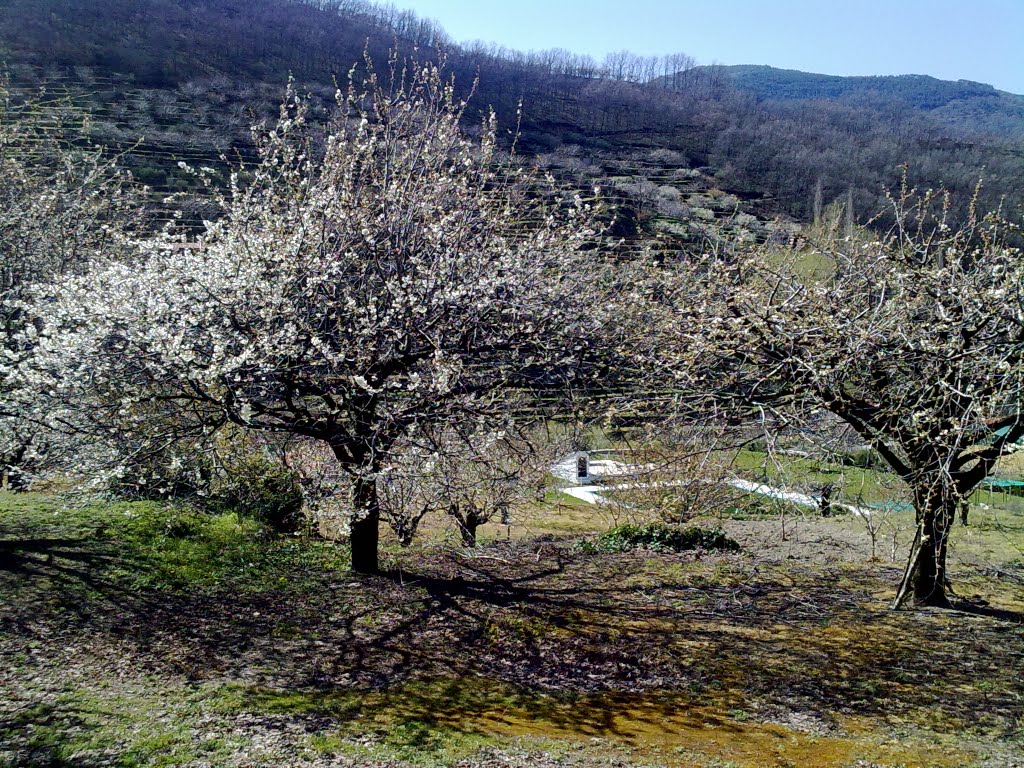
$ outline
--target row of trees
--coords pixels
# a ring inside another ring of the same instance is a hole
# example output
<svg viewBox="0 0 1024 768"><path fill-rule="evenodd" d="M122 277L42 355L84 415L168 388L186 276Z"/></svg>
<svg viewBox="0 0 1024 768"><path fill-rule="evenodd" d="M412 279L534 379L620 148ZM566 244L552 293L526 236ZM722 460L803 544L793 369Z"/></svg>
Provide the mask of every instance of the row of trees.
<svg viewBox="0 0 1024 768"><path fill-rule="evenodd" d="M538 451L527 426L615 397L659 418L716 418L720 424L792 423L826 411L847 423L878 451L913 492L919 526L901 594L932 605L946 603L946 549L951 524L973 488L1024 433L1019 411L1024 372L1024 268L1000 218L974 215L962 226L948 219L948 202L904 188L892 201L893 230L885 237L827 235L824 242L789 250L736 245L702 257L617 264L605 258L597 208L499 150L492 116L471 140L460 129L466 106L437 65L404 67L393 56L388 77L370 73L341 96L325 130L309 122L307 103L291 89L274 127L254 132L257 162L233 169L227 193L210 186L220 209L196 240L170 227L153 236L134 231L122 218L121 197L84 178L76 189L102 212L87 228L105 239L75 251L74 268L46 266L50 247L22 262L23 250L5 240L3 258L19 289L3 295L7 332L0 382L7 422L44 427L99 463L149 456L206 440L229 424L250 434L288 437L328 455L350 488L352 567L374 572L382 516L409 537L426 511L442 506L457 519L465 538L536 480ZM60 190L48 171L10 156L16 171ZM676 399L652 414L651 390ZM93 160L57 154L76 167L94 167ZM28 207L13 196L5 221ZM122 191L113 169L100 176Z"/></svg>

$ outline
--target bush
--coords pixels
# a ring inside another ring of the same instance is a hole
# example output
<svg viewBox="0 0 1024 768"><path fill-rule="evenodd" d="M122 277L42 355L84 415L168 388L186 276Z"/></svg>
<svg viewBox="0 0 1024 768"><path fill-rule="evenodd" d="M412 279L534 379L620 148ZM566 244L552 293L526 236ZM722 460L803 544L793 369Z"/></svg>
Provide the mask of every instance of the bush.
<svg viewBox="0 0 1024 768"><path fill-rule="evenodd" d="M768 449L768 442L763 438L756 438L751 440L744 445L746 451L758 453L767 453Z"/></svg>
<svg viewBox="0 0 1024 768"><path fill-rule="evenodd" d="M108 491L116 498L126 500L189 500L203 495L209 490L214 468L209 456L193 446L179 446L176 451L166 450L129 457L120 473L113 477L108 484Z"/></svg>
<svg viewBox="0 0 1024 768"><path fill-rule="evenodd" d="M582 542L576 547L579 551L595 553L616 553L634 550L647 550L666 553L686 551L698 549L728 551L740 551L739 545L719 529L706 529L698 527L688 527L684 529L663 524L656 523L645 525L624 525L611 529L596 539Z"/></svg>
<svg viewBox="0 0 1024 768"><path fill-rule="evenodd" d="M843 456L841 462L844 466L848 466L860 468L868 470L885 469L889 466L877 450L869 447L865 447L854 451Z"/></svg>
<svg viewBox="0 0 1024 768"><path fill-rule="evenodd" d="M795 515L806 514L807 510L795 503L758 494L750 493L737 503L722 510L722 515L734 519L763 519L776 518L784 514L790 514Z"/></svg>
<svg viewBox="0 0 1024 768"><path fill-rule="evenodd" d="M218 483L211 500L211 506L225 510L232 510L261 522L277 534L288 534L298 531L302 523L303 496L297 475L294 471L260 453L252 453L233 462L223 480Z"/></svg>

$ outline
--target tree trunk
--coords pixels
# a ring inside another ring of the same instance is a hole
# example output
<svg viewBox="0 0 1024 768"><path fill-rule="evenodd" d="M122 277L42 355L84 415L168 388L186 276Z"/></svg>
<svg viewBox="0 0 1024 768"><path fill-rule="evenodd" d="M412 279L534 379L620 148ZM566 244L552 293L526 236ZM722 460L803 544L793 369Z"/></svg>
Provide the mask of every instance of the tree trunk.
<svg viewBox="0 0 1024 768"><path fill-rule="evenodd" d="M459 527L464 546L469 547L475 547L477 543L477 531L479 523L475 515L471 513L464 519L460 521Z"/></svg>
<svg viewBox="0 0 1024 768"><path fill-rule="evenodd" d="M914 604L922 606L949 607L950 603L947 594L947 574L946 563L949 534L958 511L958 502L948 493L918 494L915 504L917 511L918 530L908 563L903 582L895 604L897 608L912 595Z"/></svg>
<svg viewBox="0 0 1024 768"><path fill-rule="evenodd" d="M375 472L355 479L353 493L354 517L350 530L351 570L358 573L374 574L379 572L378 550L379 546L379 527L380 515Z"/></svg>

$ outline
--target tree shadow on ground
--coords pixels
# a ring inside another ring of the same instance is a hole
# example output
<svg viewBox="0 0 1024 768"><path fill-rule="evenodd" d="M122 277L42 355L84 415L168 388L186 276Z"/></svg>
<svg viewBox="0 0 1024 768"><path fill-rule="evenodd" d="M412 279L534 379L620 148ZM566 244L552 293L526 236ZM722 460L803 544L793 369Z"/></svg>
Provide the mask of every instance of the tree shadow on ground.
<svg viewBox="0 0 1024 768"><path fill-rule="evenodd" d="M76 569L60 565L57 561L69 561L83 566L76 574L77 578L87 578L89 574L88 566L111 560L109 555L96 551L89 540L81 538L42 538L0 539L0 570L16 573L44 575L47 570L65 572L70 574Z"/></svg>
<svg viewBox="0 0 1024 768"><path fill-rule="evenodd" d="M677 730L716 728L723 735L742 733L742 725L680 693L639 694L609 693L582 694L560 693L539 694L479 678L448 678L401 683L381 691L295 691L254 687L241 690L232 705L240 711L322 718L332 722L348 723L359 721L393 734L409 724L424 724L430 728L465 733L487 733L501 730L522 734L602 737L615 737L618 741L632 745L653 733Z"/></svg>
<svg viewBox="0 0 1024 768"><path fill-rule="evenodd" d="M89 639L90 653L129 653L140 670L172 673L194 679L237 679L256 690L282 690L341 696L398 690L416 680L485 679L507 686L534 702L519 709L547 721L560 718L584 733L603 706L612 726L616 711L653 707L651 719L662 717L651 697L673 693L672 706L742 708L764 700L828 718L846 715L922 717L951 727L1013 722L1020 716L1024 684L1013 672L1024 647L1024 633L1006 614L961 624L927 612L892 613L877 595L894 575L881 570L762 564L747 556L579 556L552 546L538 554L509 546L489 559L442 552L409 555L400 570L377 577L308 573L279 589L257 592L128 590L94 580L87 585L103 594L76 611L25 620L60 622ZM400 699L423 704L409 718L489 706L474 693L439 693L436 688ZM62 579L82 572L61 564L55 554L53 563L31 561L36 573L60 564ZM595 697L591 708L555 705L559 696Z"/></svg>
<svg viewBox="0 0 1024 768"><path fill-rule="evenodd" d="M952 605L953 611L974 616L997 619L1004 622L1013 623L1024 626L1024 611L997 608L986 604L966 599L962 600L953 600Z"/></svg>
<svg viewBox="0 0 1024 768"><path fill-rule="evenodd" d="M8 535L0 537L0 589L10 597L0 611L0 627L6 624L30 623L46 614L43 604L78 614L76 621L87 623L93 610L108 610L113 607L134 612L137 598L125 586L103 575L119 560L112 547L87 537L52 537L42 536L12 537Z"/></svg>
<svg viewBox="0 0 1024 768"><path fill-rule="evenodd" d="M81 733L95 729L95 723L91 723L72 707L64 705L36 703L22 705L12 711L0 713L0 764L14 768L86 768L102 765L105 761L98 759L94 761L75 752L65 737L70 732ZM16 744L16 748L6 754L2 750L3 746L12 747Z"/></svg>

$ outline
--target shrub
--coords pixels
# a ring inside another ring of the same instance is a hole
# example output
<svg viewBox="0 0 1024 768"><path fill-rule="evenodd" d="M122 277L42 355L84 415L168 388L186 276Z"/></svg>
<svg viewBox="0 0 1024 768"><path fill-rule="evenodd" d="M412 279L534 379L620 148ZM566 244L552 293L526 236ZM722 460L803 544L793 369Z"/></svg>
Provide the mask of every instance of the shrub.
<svg viewBox="0 0 1024 768"><path fill-rule="evenodd" d="M192 499L208 492L214 468L209 456L197 447L180 445L174 450L162 450L151 453L141 453L128 457L120 471L109 480L108 491L116 498L126 500L153 500Z"/></svg>
<svg viewBox="0 0 1024 768"><path fill-rule="evenodd" d="M885 469L889 466L875 448L866 447L854 451L842 457L842 464L846 466L856 467L869 470L874 469Z"/></svg>
<svg viewBox="0 0 1024 768"><path fill-rule="evenodd" d="M260 453L253 453L235 460L227 470L226 476L218 483L211 501L211 506L225 510L232 510L261 522L277 534L286 534L298 531L302 522L303 496L297 475L294 471Z"/></svg>
<svg viewBox="0 0 1024 768"><path fill-rule="evenodd" d="M739 551L739 545L719 529L706 529L698 527L688 527L684 529L659 523L644 525L625 525L613 528L596 539L582 542L576 547L579 551L595 553L615 553L636 550L649 550L659 552L678 552L698 549L728 551Z"/></svg>
<svg viewBox="0 0 1024 768"><path fill-rule="evenodd" d="M768 442L763 438L755 438L746 443L745 448L748 451L758 453L766 453L768 450Z"/></svg>

